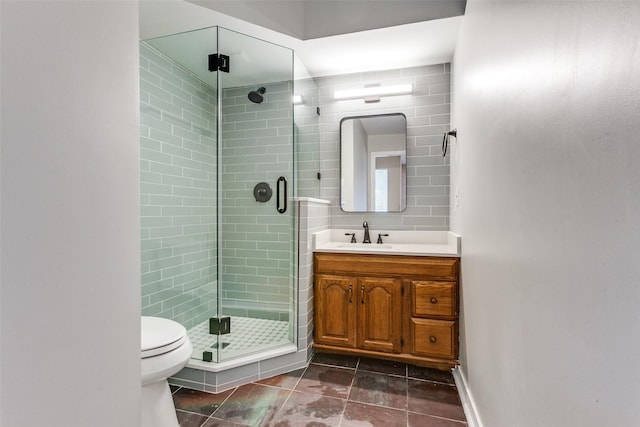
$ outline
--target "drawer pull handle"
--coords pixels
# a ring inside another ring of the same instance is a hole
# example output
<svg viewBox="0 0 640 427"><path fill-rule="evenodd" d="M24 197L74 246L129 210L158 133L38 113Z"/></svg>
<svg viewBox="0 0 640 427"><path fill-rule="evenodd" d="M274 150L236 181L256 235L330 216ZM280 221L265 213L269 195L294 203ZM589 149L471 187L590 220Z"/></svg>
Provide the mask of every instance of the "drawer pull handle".
<svg viewBox="0 0 640 427"><path fill-rule="evenodd" d="M433 297L434 298L431 298L430 302L433 304L437 304L438 301L437 298Z"/></svg>
<svg viewBox="0 0 640 427"><path fill-rule="evenodd" d="M430 336L429 341L432 343L436 343L436 341L437 341L435 336Z"/></svg>

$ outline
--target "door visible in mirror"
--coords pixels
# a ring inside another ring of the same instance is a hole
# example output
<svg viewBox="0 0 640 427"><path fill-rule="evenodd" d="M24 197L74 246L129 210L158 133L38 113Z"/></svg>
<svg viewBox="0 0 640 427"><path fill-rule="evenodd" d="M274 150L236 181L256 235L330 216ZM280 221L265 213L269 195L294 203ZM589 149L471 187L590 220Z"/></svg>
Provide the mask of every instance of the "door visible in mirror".
<svg viewBox="0 0 640 427"><path fill-rule="evenodd" d="M406 207L406 191L407 157L406 116L401 113L352 117L344 117L340 123L341 169L341 209L346 212L402 212Z"/></svg>

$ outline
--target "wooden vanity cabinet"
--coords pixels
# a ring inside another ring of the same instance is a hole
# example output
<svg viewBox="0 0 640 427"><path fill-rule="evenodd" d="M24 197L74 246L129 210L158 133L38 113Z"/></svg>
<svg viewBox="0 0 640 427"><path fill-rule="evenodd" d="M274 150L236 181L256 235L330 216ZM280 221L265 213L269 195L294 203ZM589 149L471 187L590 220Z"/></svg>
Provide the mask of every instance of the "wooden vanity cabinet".
<svg viewBox="0 0 640 427"><path fill-rule="evenodd" d="M450 257L434 257L337 253L314 253L314 325L314 346L317 351L352 354L395 360L442 369L449 369L457 364L458 354L458 283L459 259Z"/></svg>

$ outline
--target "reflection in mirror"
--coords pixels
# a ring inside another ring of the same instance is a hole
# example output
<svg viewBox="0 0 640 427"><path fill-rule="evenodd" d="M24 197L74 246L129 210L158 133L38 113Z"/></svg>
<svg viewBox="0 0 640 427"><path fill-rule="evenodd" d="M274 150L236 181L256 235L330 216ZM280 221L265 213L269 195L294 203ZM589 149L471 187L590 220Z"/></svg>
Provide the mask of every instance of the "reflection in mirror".
<svg viewBox="0 0 640 427"><path fill-rule="evenodd" d="M406 207L406 118L403 113L353 117L347 117L341 120L340 127L341 157L341 209L346 212L402 212Z"/></svg>

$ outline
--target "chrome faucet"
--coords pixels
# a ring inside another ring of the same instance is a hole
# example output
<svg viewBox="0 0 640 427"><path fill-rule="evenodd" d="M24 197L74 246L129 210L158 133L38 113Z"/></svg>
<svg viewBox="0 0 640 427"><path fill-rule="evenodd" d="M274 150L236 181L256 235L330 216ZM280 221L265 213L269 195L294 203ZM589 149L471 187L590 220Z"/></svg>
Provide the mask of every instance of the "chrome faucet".
<svg viewBox="0 0 640 427"><path fill-rule="evenodd" d="M369 229L368 224L365 220L363 223L364 233L364 238L362 243L371 243L370 237L369 234Z"/></svg>

